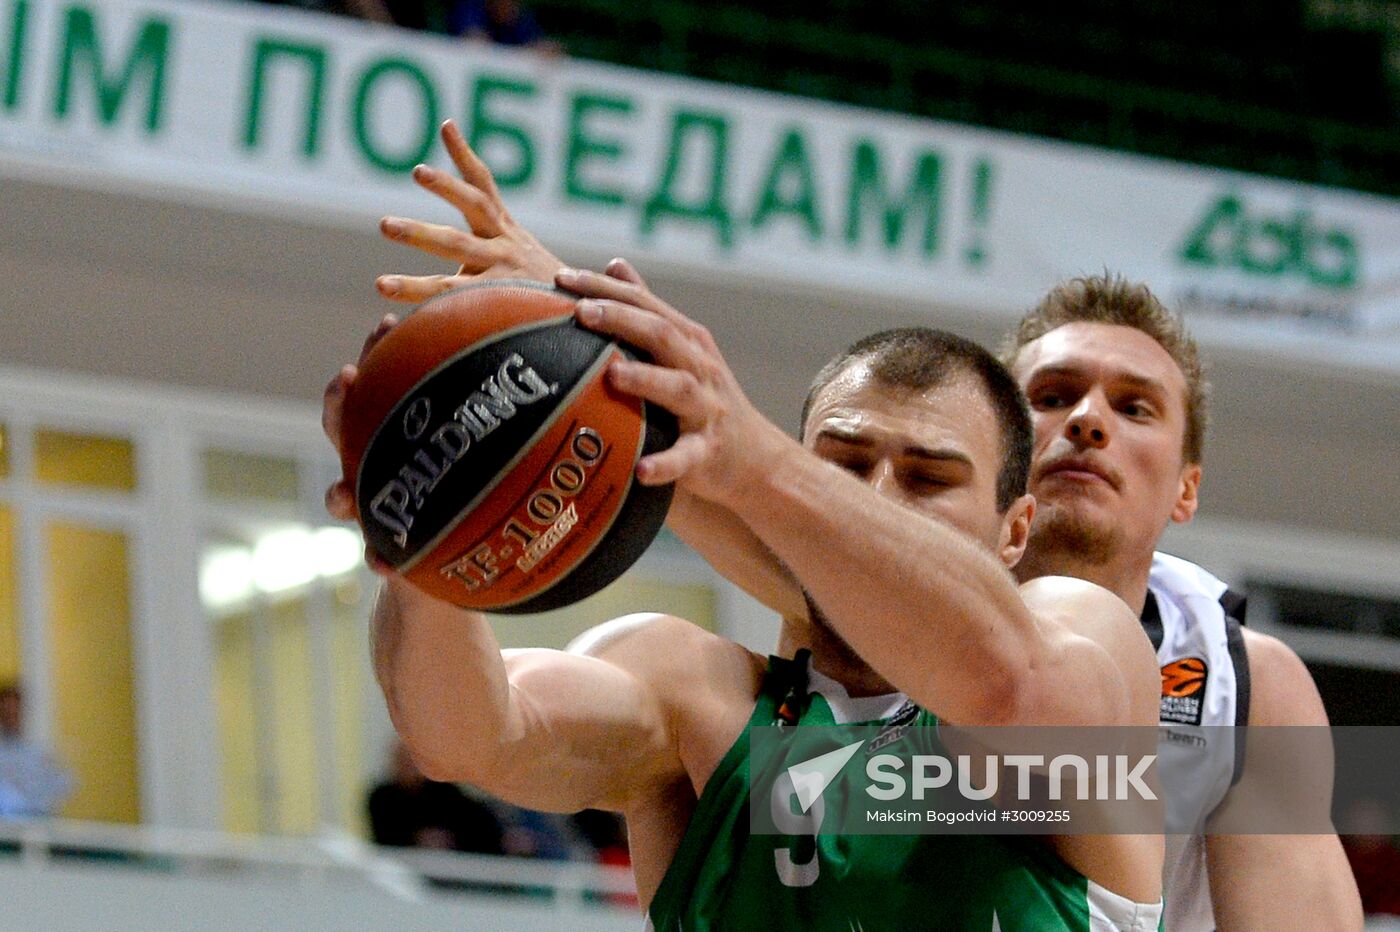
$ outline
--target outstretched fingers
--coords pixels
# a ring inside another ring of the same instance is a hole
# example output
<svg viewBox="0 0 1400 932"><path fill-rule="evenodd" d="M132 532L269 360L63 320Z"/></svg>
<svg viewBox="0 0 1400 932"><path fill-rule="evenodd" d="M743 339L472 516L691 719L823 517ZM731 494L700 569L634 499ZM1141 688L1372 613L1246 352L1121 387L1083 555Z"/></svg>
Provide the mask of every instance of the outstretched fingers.
<svg viewBox="0 0 1400 932"><path fill-rule="evenodd" d="M509 219L509 214L505 207L491 171L468 144L454 120L448 120L442 125L440 135L449 156L465 181L474 188L482 192L499 207L500 215Z"/></svg>
<svg viewBox="0 0 1400 932"><path fill-rule="evenodd" d="M380 294L389 299L406 303L420 303L439 294L467 284L470 279L460 275L435 275L423 276L383 275L376 279L376 287Z"/></svg>
<svg viewBox="0 0 1400 932"><path fill-rule="evenodd" d="M426 165L417 165L413 171L413 178L420 186L441 198L458 210L467 221L473 233L484 238L499 236L503 232L502 215L502 205L486 193L449 173Z"/></svg>
<svg viewBox="0 0 1400 932"><path fill-rule="evenodd" d="M621 257L616 257L609 262L605 269L605 275L618 280L625 281L646 288L646 283L629 261Z"/></svg>
<svg viewBox="0 0 1400 932"><path fill-rule="evenodd" d="M408 245L430 254L459 264L468 272L481 272L490 268L505 255L503 249L492 241L449 226L390 216L382 219L380 224L381 232L386 238Z"/></svg>

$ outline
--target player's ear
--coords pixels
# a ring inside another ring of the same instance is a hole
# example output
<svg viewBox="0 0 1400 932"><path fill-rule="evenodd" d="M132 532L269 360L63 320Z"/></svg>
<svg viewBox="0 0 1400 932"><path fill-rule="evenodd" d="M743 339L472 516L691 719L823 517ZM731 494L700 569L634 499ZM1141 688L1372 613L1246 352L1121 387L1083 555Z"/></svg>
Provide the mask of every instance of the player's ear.
<svg viewBox="0 0 1400 932"><path fill-rule="evenodd" d="M1187 523L1191 521L1199 505L1198 495L1202 472L1200 464L1187 464L1182 468L1177 497L1171 516L1173 523Z"/></svg>
<svg viewBox="0 0 1400 932"><path fill-rule="evenodd" d="M1007 567L1014 567L1020 560L1027 546L1031 523L1036 505L1034 497L1029 494L1024 494L1014 501L1003 515L997 549L997 553Z"/></svg>

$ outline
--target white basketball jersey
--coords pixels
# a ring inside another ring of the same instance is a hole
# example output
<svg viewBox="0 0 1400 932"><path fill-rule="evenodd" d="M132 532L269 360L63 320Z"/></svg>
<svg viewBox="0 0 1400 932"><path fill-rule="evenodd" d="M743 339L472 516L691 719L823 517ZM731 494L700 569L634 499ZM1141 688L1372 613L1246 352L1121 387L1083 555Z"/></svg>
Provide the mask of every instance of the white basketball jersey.
<svg viewBox="0 0 1400 932"><path fill-rule="evenodd" d="M1234 730L1209 727L1243 725L1248 721L1249 675L1240 626L1244 616L1244 599L1212 575L1188 561L1157 552L1151 568L1148 599L1141 620L1156 649L1162 675L1158 765L1162 784L1166 789L1168 830L1164 876L1165 928L1168 932L1210 932L1215 926L1208 882L1203 831L1206 820L1238 777L1243 761L1244 746L1237 746Z"/></svg>

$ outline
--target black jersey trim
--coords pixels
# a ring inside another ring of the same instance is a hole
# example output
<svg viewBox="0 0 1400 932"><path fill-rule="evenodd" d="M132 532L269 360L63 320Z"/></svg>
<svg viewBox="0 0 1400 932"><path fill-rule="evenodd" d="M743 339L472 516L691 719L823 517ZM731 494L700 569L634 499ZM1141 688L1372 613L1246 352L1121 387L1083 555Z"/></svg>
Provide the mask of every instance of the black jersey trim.
<svg viewBox="0 0 1400 932"><path fill-rule="evenodd" d="M1164 637L1164 631L1158 604L1154 594L1149 590L1146 595L1144 607L1140 617L1143 629L1150 639L1154 651L1160 650Z"/></svg>
<svg viewBox="0 0 1400 932"><path fill-rule="evenodd" d="M1246 625L1247 596L1228 588L1221 596L1219 601L1226 615L1235 619L1241 626Z"/></svg>
<svg viewBox="0 0 1400 932"><path fill-rule="evenodd" d="M1232 786L1241 778L1245 756L1247 729L1250 711L1251 683L1246 646L1244 641L1242 629L1245 623L1246 597L1228 589L1221 597L1220 602L1225 611L1225 626L1228 652L1235 672L1236 688L1236 714L1235 747Z"/></svg>

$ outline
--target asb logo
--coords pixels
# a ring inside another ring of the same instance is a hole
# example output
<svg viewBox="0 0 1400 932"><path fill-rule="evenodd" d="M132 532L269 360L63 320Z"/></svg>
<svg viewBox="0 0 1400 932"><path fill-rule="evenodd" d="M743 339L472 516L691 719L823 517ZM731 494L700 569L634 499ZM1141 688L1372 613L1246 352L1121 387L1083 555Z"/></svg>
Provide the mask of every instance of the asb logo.
<svg viewBox="0 0 1400 932"><path fill-rule="evenodd" d="M1202 708L1209 668L1202 658L1190 657L1170 662L1161 668L1161 694L1160 721L1165 722L1199 725L1202 719Z"/></svg>
<svg viewBox="0 0 1400 932"><path fill-rule="evenodd" d="M1254 211L1239 195L1229 194L1219 197L1199 220L1178 249L1178 258L1189 265L1234 269L1252 276L1272 279L1301 278L1314 287L1338 291L1355 288L1360 282L1361 252L1356 235L1341 226L1323 226L1309 209L1302 208L1289 212Z"/></svg>

